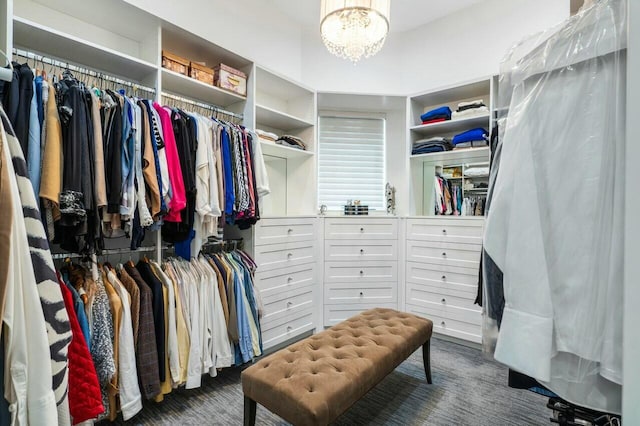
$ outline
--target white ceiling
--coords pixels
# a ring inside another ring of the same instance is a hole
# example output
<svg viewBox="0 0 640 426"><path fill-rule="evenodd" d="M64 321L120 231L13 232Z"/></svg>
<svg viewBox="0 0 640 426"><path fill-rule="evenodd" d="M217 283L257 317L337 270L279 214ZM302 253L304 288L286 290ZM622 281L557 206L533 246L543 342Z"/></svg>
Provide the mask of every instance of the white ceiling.
<svg viewBox="0 0 640 426"><path fill-rule="evenodd" d="M391 33L402 32L410 30L468 7L484 0L391 0ZM316 30L319 24L320 0L266 0L287 15L293 20L300 24L307 30Z"/></svg>

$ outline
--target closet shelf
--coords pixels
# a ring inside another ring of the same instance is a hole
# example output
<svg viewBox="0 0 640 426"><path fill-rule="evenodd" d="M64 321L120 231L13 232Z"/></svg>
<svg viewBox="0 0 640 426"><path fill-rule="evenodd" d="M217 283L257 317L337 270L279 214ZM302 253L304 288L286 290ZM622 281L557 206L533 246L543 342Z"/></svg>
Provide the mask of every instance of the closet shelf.
<svg viewBox="0 0 640 426"><path fill-rule="evenodd" d="M260 141L263 154L264 155L280 158L290 159L297 158L308 158L312 157L315 153L285 146L284 146L269 142Z"/></svg>
<svg viewBox="0 0 640 426"><path fill-rule="evenodd" d="M162 85L163 91L213 105L223 107L227 107L237 103L246 101L245 97L236 94L202 82L184 75L162 68Z"/></svg>
<svg viewBox="0 0 640 426"><path fill-rule="evenodd" d="M464 149L440 152L415 155L410 156L412 161L428 164L438 165L440 166L446 164L468 164L476 162L488 162L490 158L490 151L489 147L481 147L479 148L468 148Z"/></svg>
<svg viewBox="0 0 640 426"><path fill-rule="evenodd" d="M141 82L150 77L155 81L156 65L114 50L79 38L42 25L20 17L13 17L14 35L14 47L40 53L45 56L50 57L91 68L129 80Z"/></svg>
<svg viewBox="0 0 640 426"><path fill-rule="evenodd" d="M462 132L477 127L481 127L488 128L490 115L488 114L483 114L483 115L453 120L449 120L442 122L420 125L411 127L410 130L422 136L438 136L445 135L449 133Z"/></svg>
<svg viewBox="0 0 640 426"><path fill-rule="evenodd" d="M290 131L314 126L314 123L277 110L260 104L256 104L256 119L257 127L264 126L285 131Z"/></svg>

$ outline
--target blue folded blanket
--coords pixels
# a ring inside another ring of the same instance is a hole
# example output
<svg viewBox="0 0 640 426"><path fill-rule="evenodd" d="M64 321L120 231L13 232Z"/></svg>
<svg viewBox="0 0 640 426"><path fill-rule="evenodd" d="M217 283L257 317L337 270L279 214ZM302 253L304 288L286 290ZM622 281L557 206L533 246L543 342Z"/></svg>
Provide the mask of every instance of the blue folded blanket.
<svg viewBox="0 0 640 426"><path fill-rule="evenodd" d="M443 106L426 112L420 116L421 120L423 121L427 121L431 119L435 118L438 116L445 116L446 119L451 119L451 115L452 113L449 107L447 106Z"/></svg>
<svg viewBox="0 0 640 426"><path fill-rule="evenodd" d="M464 132L457 135L453 137L452 143L455 145L461 143L477 141L485 140L488 136L487 130L480 128L476 128Z"/></svg>

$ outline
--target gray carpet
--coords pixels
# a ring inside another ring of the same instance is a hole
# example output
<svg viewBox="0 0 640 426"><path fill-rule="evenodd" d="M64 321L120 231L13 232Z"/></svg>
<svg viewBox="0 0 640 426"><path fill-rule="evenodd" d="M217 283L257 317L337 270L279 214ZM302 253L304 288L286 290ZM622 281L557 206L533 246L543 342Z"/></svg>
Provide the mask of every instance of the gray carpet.
<svg viewBox="0 0 640 426"><path fill-rule="evenodd" d="M545 407L547 398L525 391L507 388L507 368L485 358L478 350L434 338L432 344L432 358L433 386L425 382L421 351L415 353L353 407L337 420L337 425L532 425L549 425L550 410ZM203 387L194 391L176 390L160 404L148 403L140 414L126 424L141 425L241 425L243 416L243 397L240 382L240 369L227 369L216 378L203 378ZM259 406L257 416L257 425L288 425L283 420Z"/></svg>

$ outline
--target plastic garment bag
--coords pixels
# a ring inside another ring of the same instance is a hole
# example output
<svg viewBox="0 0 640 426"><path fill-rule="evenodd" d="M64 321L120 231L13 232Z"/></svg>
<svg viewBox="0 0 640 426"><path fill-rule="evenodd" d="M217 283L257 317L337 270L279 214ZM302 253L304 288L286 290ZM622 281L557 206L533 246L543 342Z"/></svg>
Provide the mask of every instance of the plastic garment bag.
<svg viewBox="0 0 640 426"><path fill-rule="evenodd" d="M485 347L491 347L497 332L494 357L511 368L535 379L563 398L575 404L606 412L620 413L622 376L622 303L624 171L626 68L626 2L622 0L601 0L556 28L514 48L503 64L506 72L501 76L500 102L508 101L508 117L503 120L499 145L499 166L492 171L489 209L484 237ZM504 295L504 310L501 305L500 294Z"/></svg>

